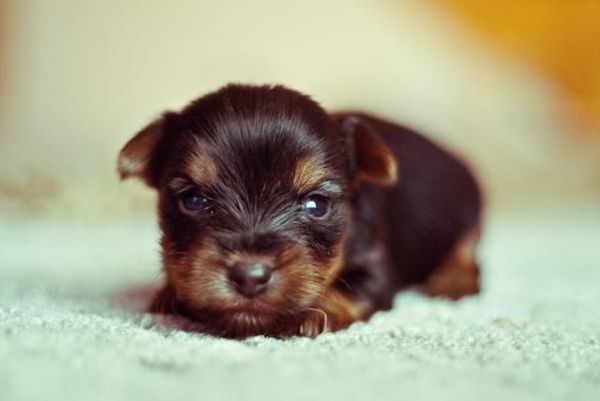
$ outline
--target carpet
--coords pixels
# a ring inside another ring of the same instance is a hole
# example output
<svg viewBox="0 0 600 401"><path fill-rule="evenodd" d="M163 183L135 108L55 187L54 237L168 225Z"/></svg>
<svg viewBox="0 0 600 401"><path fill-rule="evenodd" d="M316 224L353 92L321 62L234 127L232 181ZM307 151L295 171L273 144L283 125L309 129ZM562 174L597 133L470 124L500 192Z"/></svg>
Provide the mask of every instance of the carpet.
<svg viewBox="0 0 600 401"><path fill-rule="evenodd" d="M238 342L157 326L139 309L146 299L137 289L159 281L157 233L152 218L137 220L74 221L6 219L0 225L0 400L315 400L545 400L600 400L600 208L583 206L489 216L480 253L483 269L483 294L456 302L427 298L411 291L399 294L391 311L378 313L368 322L355 324L345 331L325 334L316 339L295 338L286 340L257 337Z"/></svg>

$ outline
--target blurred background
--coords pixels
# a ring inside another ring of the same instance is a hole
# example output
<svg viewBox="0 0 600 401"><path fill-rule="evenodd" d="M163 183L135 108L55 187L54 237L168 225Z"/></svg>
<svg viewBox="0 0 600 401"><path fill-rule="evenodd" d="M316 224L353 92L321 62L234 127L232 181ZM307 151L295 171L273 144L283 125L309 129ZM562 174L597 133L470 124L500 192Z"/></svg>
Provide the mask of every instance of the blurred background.
<svg viewBox="0 0 600 401"><path fill-rule="evenodd" d="M188 399L199 393L206 399L272 400L282 398L344 400L451 399L464 400L592 400L600 393L599 259L600 219L600 0L84 0L0 0L0 389L0 400L143 400ZM161 284L157 223L153 215L155 195L139 182L118 182L116 155L129 138L165 109L179 109L193 99L230 82L285 84L310 95L329 110L358 108L416 128L463 157L472 166L485 189L489 212L479 253L482 268L482 295L454 303L423 298L409 291L398 296L395 309L335 335L325 335L314 341L257 338L239 343L177 331L163 331L144 310L152 293L139 290Z"/></svg>
<svg viewBox="0 0 600 401"><path fill-rule="evenodd" d="M281 83L307 93L330 110L345 108L366 110L419 129L464 157L472 165L484 184L491 210L504 211L595 203L600 197L600 2L593 0L308 0L297 2L269 0L247 1L220 0L188 1L109 0L99 1L57 0L1 0L0 11L0 217L51 216L79 219L152 213L154 196L137 183L118 183L114 162L121 146L139 129L165 109L179 109L192 99L230 82Z"/></svg>

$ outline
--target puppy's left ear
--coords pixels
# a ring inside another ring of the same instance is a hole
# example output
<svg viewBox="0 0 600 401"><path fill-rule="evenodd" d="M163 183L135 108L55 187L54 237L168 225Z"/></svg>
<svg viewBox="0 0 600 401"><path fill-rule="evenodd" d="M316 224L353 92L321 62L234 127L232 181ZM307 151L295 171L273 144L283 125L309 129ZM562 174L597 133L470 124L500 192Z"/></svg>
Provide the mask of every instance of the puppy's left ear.
<svg viewBox="0 0 600 401"><path fill-rule="evenodd" d="M155 120L136 134L133 138L129 140L119 153L117 164L117 170L122 180L131 177L135 177L140 179L148 185L152 187L156 186L156 178L153 173L153 163L157 150L158 145L164 134L167 119L174 113L165 113L159 118Z"/></svg>
<svg viewBox="0 0 600 401"><path fill-rule="evenodd" d="M353 181L358 185L367 182L383 186L391 186L397 183L398 179L398 168L397 161L388 147L379 136L376 132L358 117L354 116L341 116L336 119L348 141L351 154L351 172Z"/></svg>

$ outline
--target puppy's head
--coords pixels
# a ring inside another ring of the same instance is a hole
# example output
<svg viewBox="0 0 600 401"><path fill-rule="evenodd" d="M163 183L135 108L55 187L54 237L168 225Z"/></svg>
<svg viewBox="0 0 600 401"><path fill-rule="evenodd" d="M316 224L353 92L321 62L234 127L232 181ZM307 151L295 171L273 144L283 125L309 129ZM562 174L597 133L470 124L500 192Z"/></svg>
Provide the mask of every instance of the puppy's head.
<svg viewBox="0 0 600 401"><path fill-rule="evenodd" d="M119 156L118 168L122 177L138 177L158 191L163 267L180 309L189 316L206 324L211 331L224 335L239 336L273 332L317 302L320 296L336 278L343 263L345 230L351 217L351 197L358 183L366 181L389 184L395 181L395 162L386 147L369 129L354 119L335 120L308 97L283 87L231 85L194 101L179 113L168 112L145 128L126 144Z"/></svg>

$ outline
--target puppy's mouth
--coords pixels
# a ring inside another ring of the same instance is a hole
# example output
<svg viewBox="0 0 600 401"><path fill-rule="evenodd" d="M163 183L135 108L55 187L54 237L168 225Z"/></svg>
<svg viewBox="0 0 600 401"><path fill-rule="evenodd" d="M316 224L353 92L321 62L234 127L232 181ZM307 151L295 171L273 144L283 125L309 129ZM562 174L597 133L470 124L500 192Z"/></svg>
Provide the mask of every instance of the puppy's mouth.
<svg viewBox="0 0 600 401"><path fill-rule="evenodd" d="M245 322L250 325L257 324L264 324L276 321L295 314L302 309L295 297L291 295L285 300L279 299L277 295L281 293L275 289L269 289L266 292L255 297L249 298L239 294L234 295L235 299L221 304L216 312L222 316L224 320L229 320L241 323Z"/></svg>
<svg viewBox="0 0 600 401"><path fill-rule="evenodd" d="M240 338L257 335L266 335L276 333L291 322L296 320L303 310L313 302L303 302L294 291L287 291L277 288L269 288L264 293L251 297L246 297L232 288L227 291L229 295L220 299L204 299L202 303L192 302L183 305L182 313L200 324L206 332L220 336Z"/></svg>
<svg viewBox="0 0 600 401"><path fill-rule="evenodd" d="M214 309L210 308L192 309L187 309L185 315L200 324L203 331L211 334L229 337L242 338L255 335L264 335L272 332L286 320L282 315L274 313L268 310L255 307L236 307L234 308Z"/></svg>
<svg viewBox="0 0 600 401"><path fill-rule="evenodd" d="M239 310L229 311L227 314L226 318L230 320L233 324L248 327L258 327L267 323L272 320L272 315L264 312L250 309L237 309Z"/></svg>

